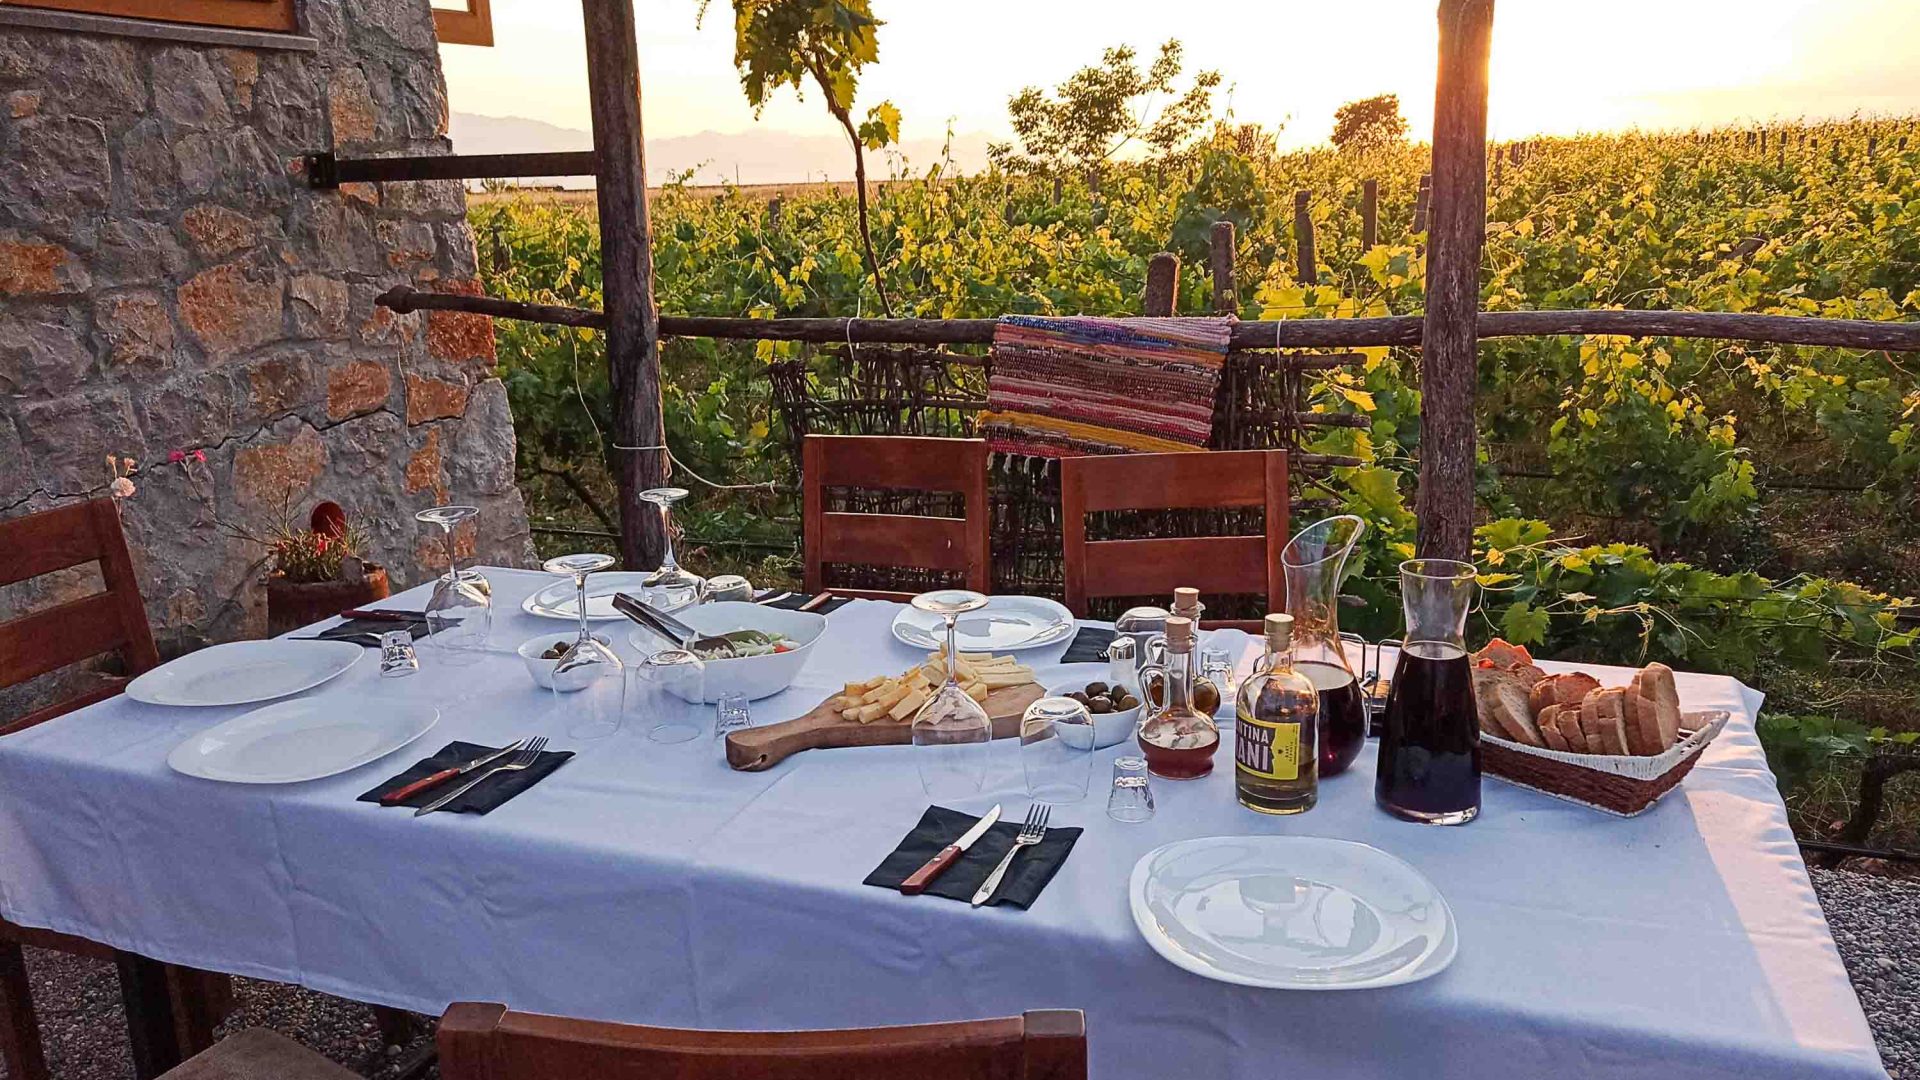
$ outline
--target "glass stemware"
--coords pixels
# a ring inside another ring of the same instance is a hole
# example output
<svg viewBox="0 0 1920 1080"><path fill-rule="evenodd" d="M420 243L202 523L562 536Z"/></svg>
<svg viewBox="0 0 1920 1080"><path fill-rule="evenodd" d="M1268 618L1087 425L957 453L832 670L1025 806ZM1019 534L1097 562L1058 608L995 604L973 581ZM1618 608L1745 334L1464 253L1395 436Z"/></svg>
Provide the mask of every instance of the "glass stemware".
<svg viewBox="0 0 1920 1080"><path fill-rule="evenodd" d="M672 506L687 497L689 493L685 488L664 487L645 490L638 497L660 508L664 540L664 551L661 566L642 581L643 594L647 603L662 610L671 611L699 602L707 584L705 580L679 566L674 553L673 538Z"/></svg>
<svg viewBox="0 0 1920 1080"><path fill-rule="evenodd" d="M988 712L958 684L956 630L959 615L984 607L989 599L980 593L962 590L939 590L918 595L911 600L914 608L943 616L946 629L945 657L947 674L944 684L923 704L913 718L911 729L921 781L928 795L935 798L967 797L983 789L988 766L992 728Z"/></svg>
<svg viewBox="0 0 1920 1080"><path fill-rule="evenodd" d="M570 695L591 689L577 701L562 701L575 718L568 734L582 739L610 735L619 727L625 665L607 642L592 635L587 618L587 576L615 564L614 556L597 553L581 553L552 558L542 565L548 573L571 575L576 583L580 634L555 663L552 681L555 695Z"/></svg>
<svg viewBox="0 0 1920 1080"><path fill-rule="evenodd" d="M455 525L478 515L480 508L466 505L445 505L420 511L415 514L416 521L441 526L444 535L448 561L447 573L439 578L426 605L424 616L432 643L440 649L446 662L459 665L475 662L485 650L490 636L492 617L490 583L476 570L459 568L454 533Z"/></svg>

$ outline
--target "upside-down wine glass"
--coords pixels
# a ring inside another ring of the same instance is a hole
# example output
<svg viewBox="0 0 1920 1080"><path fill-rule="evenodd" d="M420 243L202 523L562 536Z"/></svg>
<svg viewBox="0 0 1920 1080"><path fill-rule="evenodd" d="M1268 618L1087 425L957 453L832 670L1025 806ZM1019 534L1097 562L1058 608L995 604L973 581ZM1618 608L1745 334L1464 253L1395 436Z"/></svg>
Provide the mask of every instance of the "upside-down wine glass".
<svg viewBox="0 0 1920 1080"><path fill-rule="evenodd" d="M921 780L929 798L963 798L982 791L988 767L992 729L988 711L958 684L956 630L959 615L984 607L989 599L980 593L963 590L939 590L917 595L911 602L914 608L943 616L946 632L946 681L919 709L912 722L911 733Z"/></svg>
<svg viewBox="0 0 1920 1080"><path fill-rule="evenodd" d="M672 506L688 496L687 488L663 487L641 491L639 498L659 507L664 537L664 553L660 567L642 581L642 587L645 601L660 610L671 611L699 602L706 586L706 580L678 566L674 552L673 537Z"/></svg>
<svg viewBox="0 0 1920 1080"><path fill-rule="evenodd" d="M582 553L555 557L542 564L546 572L573 576L576 586L580 634L555 663L552 688L560 696L588 690L576 701L561 700L574 715L568 733L575 738L594 738L611 734L619 728L624 687L624 663L605 641L592 635L587 618L587 579L591 573L614 565L614 556L597 553Z"/></svg>
<svg viewBox="0 0 1920 1080"><path fill-rule="evenodd" d="M420 511L415 514L416 521L441 526L444 535L448 561L447 573L437 580L424 612L431 642L439 648L445 662L461 666L477 661L488 645L492 619L490 583L476 570L459 569L454 534L455 525L478 515L479 507L465 505L444 505Z"/></svg>

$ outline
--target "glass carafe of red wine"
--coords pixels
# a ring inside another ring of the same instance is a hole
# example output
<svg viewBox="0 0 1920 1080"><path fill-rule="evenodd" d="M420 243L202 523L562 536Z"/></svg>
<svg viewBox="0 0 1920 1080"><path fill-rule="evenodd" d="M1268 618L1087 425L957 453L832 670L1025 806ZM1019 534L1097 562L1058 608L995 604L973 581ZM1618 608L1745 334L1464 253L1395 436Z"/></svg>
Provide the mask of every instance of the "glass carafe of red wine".
<svg viewBox="0 0 1920 1080"><path fill-rule="evenodd" d="M1376 800L1382 808L1402 819L1423 823L1457 825L1472 821L1479 813L1481 765L1479 731L1464 626L1473 602L1476 570L1472 564L1440 559L1414 559L1400 564L1400 580L1407 627L1383 716L1376 781Z"/></svg>
<svg viewBox="0 0 1920 1080"><path fill-rule="evenodd" d="M1366 528L1364 520L1350 514L1322 520L1293 536L1282 553L1288 613L1294 618L1292 636L1295 649L1295 670L1316 685L1319 706L1317 721L1319 776L1323 779L1346 771L1364 747L1368 733L1364 699L1342 644L1338 622L1339 594L1349 556Z"/></svg>

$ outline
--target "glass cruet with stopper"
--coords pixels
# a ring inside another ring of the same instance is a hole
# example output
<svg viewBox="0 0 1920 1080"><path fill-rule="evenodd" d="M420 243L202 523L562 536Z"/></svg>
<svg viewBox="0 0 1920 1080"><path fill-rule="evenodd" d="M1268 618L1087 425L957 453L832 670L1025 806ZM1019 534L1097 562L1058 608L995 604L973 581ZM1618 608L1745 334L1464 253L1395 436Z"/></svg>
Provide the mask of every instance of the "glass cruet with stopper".
<svg viewBox="0 0 1920 1080"><path fill-rule="evenodd" d="M1367 722L1363 696L1341 640L1338 618L1339 595L1349 555L1365 530L1365 521L1354 515L1340 515L1323 520L1293 535L1282 553L1288 613L1295 619L1292 634L1296 671L1315 685L1319 699L1318 736L1319 777L1323 779L1346 771L1366 743Z"/></svg>
<svg viewBox="0 0 1920 1080"><path fill-rule="evenodd" d="M1194 667L1193 688L1191 699L1198 710L1209 715L1217 715L1223 698L1222 688L1201 669L1201 665L1197 661ZM1198 590L1190 587L1175 588L1171 614L1191 620L1197 631L1206 606L1200 601Z"/></svg>
<svg viewBox="0 0 1920 1080"><path fill-rule="evenodd" d="M1164 663L1152 665L1142 671L1142 684L1151 684L1156 678L1165 691L1163 704L1149 703L1137 737L1150 772L1165 779L1194 779L1210 774L1219 742L1219 731L1213 716L1197 709L1192 700L1196 634L1192 620L1172 615L1166 621Z"/></svg>
<svg viewBox="0 0 1920 1080"><path fill-rule="evenodd" d="M1317 733L1318 693L1313 683L1294 669L1292 633L1295 621L1288 614L1268 614L1263 623L1265 642L1263 663L1239 687L1236 702L1235 741L1235 790L1241 805L1263 813L1285 815L1311 810L1317 799Z"/></svg>
<svg viewBox="0 0 1920 1080"><path fill-rule="evenodd" d="M1470 563L1438 559L1413 559L1400 564L1400 580L1407 628L1383 714L1376 779L1376 801L1383 809L1403 819L1430 824L1464 824L1473 820L1480 810L1481 751L1475 697L1463 631L1476 589L1476 568Z"/></svg>

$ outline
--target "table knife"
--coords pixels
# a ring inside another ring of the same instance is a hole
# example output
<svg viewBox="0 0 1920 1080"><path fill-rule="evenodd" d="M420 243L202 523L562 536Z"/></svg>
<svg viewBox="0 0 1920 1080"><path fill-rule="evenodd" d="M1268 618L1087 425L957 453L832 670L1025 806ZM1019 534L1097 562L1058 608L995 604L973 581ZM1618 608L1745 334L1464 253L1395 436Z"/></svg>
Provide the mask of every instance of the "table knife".
<svg viewBox="0 0 1920 1080"><path fill-rule="evenodd" d="M898 888L903 895L917 895L923 893L935 878L953 863L998 821L1001 815L1001 806L996 804L973 826L907 878Z"/></svg>
<svg viewBox="0 0 1920 1080"><path fill-rule="evenodd" d="M456 777L470 773L519 750L527 741L524 737L499 750L490 752L463 765L445 769L407 785L382 797L379 803L384 806L394 806L419 793Z"/></svg>

